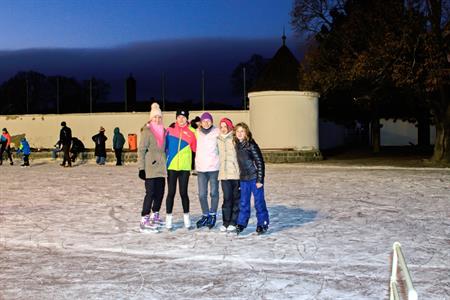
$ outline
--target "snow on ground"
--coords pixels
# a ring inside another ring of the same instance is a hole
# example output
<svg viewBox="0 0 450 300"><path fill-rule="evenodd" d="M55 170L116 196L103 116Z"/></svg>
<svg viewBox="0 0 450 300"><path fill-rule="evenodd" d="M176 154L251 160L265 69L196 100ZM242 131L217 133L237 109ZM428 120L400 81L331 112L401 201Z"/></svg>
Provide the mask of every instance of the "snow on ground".
<svg viewBox="0 0 450 300"><path fill-rule="evenodd" d="M181 202L177 197L175 205L176 230L154 234L142 234L137 231L144 192L143 182L138 178L136 165L102 167L89 163L62 169L55 161L32 161L32 168L4 165L0 169L0 299L286 299L387 299L391 248L394 241L401 242L420 299L450 299L450 171L446 169L410 169L374 167L340 167L310 164L268 165L265 190L271 221L270 233L262 236L253 235L255 228L254 211L248 229L240 236L222 233L217 230L186 230L182 228ZM195 176L190 179L191 214L194 222L200 215Z"/></svg>

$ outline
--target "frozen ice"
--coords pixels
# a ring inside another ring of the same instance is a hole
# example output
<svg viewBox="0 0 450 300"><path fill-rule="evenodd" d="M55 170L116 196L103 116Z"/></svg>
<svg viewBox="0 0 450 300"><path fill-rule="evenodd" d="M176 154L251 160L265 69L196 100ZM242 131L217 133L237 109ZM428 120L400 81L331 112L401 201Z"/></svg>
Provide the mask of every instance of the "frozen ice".
<svg viewBox="0 0 450 300"><path fill-rule="evenodd" d="M33 299L387 299L392 243L400 241L419 299L450 299L450 169L331 166L324 164L268 164L265 187L266 199L271 219L270 229L266 235L256 236L254 210L249 226L241 236L220 232L221 215L215 229L184 229L181 202L177 194L174 210L174 230L169 232L164 229L158 234L143 234L138 231L145 185L138 177L135 163L120 167L111 165L103 166L87 163L64 169L55 162L35 159L29 169L6 165L0 167L0 299L28 298ZM201 216L197 193L197 177L191 176L189 186L192 220ZM165 216L164 203L160 215Z"/></svg>

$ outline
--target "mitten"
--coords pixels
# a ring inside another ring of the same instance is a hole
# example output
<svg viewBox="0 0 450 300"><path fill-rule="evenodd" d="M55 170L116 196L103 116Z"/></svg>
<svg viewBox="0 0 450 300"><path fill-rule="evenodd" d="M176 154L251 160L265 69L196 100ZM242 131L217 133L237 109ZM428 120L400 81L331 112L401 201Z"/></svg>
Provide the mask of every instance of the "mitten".
<svg viewBox="0 0 450 300"><path fill-rule="evenodd" d="M146 179L146 175L145 170L139 170L139 175L138 175L140 179L144 180Z"/></svg>

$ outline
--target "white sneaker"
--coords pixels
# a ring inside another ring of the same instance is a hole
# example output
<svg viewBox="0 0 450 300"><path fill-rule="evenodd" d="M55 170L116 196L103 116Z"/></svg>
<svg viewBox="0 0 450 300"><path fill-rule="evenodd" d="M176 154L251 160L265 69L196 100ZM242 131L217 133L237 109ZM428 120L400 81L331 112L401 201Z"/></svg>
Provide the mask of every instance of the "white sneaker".
<svg viewBox="0 0 450 300"><path fill-rule="evenodd" d="M222 232L226 232L227 230L227 226L226 228L223 224L220 228L221 233Z"/></svg>
<svg viewBox="0 0 450 300"><path fill-rule="evenodd" d="M227 232L235 232L236 230L236 226L233 225L229 225L227 228Z"/></svg>
<svg viewBox="0 0 450 300"><path fill-rule="evenodd" d="M167 214L166 217L166 225L165 223L166 229L170 229L168 230L172 229L173 225L172 224L173 217L172 214Z"/></svg>
<svg viewBox="0 0 450 300"><path fill-rule="evenodd" d="M188 229L191 228L191 222L189 213L185 213L184 216L184 227Z"/></svg>

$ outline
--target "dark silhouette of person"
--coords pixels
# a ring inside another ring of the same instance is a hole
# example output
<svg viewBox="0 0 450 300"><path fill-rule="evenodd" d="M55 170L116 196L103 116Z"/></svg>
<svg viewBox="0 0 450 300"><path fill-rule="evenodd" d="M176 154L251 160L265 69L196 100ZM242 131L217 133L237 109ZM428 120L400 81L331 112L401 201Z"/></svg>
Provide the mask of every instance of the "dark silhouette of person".
<svg viewBox="0 0 450 300"><path fill-rule="evenodd" d="M70 153L69 153L72 141L72 134L71 129L67 126L65 121L61 122L62 127L60 131L60 137L59 142L62 146L63 156L63 161L60 166L66 167L66 163L67 163L67 167L71 167L72 166L70 157Z"/></svg>
<svg viewBox="0 0 450 300"><path fill-rule="evenodd" d="M77 157L79 153L83 152L85 149L85 147L83 143L78 138L74 137L72 139L72 145L70 151L70 153L72 153L71 157L71 161L74 162L75 162Z"/></svg>
<svg viewBox="0 0 450 300"><path fill-rule="evenodd" d="M114 130L113 143L113 148L115 153L116 161L116 166L121 166L122 164L122 153L125 142L125 139L123 135L118 127L117 126Z"/></svg>
<svg viewBox="0 0 450 300"><path fill-rule="evenodd" d="M99 130L99 133L93 136L92 139L95 143L95 149L96 163L99 165L105 165L106 159L106 142L107 138L105 135L105 128L101 126Z"/></svg>

